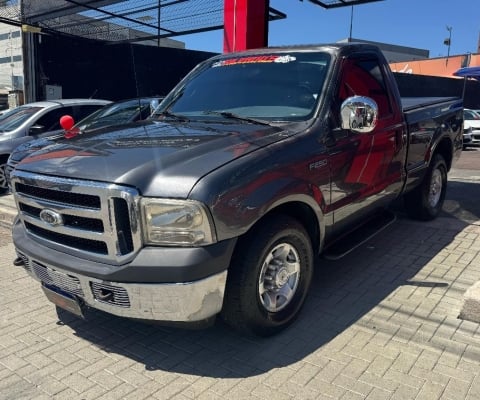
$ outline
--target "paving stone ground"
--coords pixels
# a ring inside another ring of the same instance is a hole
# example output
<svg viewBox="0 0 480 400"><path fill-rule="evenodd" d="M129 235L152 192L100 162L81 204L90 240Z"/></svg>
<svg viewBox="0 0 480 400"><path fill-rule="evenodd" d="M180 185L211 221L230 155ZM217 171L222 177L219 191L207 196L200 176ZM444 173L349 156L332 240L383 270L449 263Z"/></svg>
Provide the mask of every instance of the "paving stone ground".
<svg viewBox="0 0 480 400"><path fill-rule="evenodd" d="M297 322L285 332L275 337L264 339L242 337L219 323L207 330L191 331L147 325L95 312L85 322L61 311L58 317L53 305L46 300L38 283L29 278L21 268L13 266L14 252L8 231L0 227L0 311L0 399L135 399L276 399L425 399L478 400L480 396L480 324L458 319L463 292L480 279L480 223L466 223L456 218L441 218L424 224L402 218L363 246L339 261L320 260L305 308Z"/></svg>

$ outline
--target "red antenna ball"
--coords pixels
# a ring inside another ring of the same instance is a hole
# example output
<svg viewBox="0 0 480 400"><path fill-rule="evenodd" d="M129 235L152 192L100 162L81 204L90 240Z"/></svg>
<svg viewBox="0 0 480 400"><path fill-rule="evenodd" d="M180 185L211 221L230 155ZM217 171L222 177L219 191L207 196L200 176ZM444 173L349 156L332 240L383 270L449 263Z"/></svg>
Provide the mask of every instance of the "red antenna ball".
<svg viewBox="0 0 480 400"><path fill-rule="evenodd" d="M68 115L65 115L60 118L60 123L61 127L65 130L70 130L74 125L74 120L72 116Z"/></svg>

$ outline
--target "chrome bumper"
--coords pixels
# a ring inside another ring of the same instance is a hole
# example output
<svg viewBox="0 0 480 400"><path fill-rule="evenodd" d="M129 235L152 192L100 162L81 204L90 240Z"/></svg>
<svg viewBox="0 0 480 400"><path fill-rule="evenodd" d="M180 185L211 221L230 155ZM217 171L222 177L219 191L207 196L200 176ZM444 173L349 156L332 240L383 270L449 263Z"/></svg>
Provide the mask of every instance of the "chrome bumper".
<svg viewBox="0 0 480 400"><path fill-rule="evenodd" d="M17 251L17 255L22 259L24 268L31 277L47 285L56 287L63 291L80 299L88 306L118 316L130 318L160 321L182 322L186 323L203 321L219 313L222 307L227 275L227 271L194 282L150 284L108 282L82 275L64 271L56 267L40 263Z"/></svg>

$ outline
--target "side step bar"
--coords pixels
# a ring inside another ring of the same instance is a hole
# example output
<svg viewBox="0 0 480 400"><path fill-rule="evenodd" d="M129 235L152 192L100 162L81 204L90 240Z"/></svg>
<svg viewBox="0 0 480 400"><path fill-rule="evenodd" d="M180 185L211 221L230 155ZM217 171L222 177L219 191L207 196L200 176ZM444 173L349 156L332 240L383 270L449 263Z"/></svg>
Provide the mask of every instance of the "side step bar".
<svg viewBox="0 0 480 400"><path fill-rule="evenodd" d="M364 223L333 242L328 246L326 248L323 253L323 257L329 260L337 260L343 257L369 240L377 234L396 221L396 214L388 210L383 210L383 212L375 215Z"/></svg>

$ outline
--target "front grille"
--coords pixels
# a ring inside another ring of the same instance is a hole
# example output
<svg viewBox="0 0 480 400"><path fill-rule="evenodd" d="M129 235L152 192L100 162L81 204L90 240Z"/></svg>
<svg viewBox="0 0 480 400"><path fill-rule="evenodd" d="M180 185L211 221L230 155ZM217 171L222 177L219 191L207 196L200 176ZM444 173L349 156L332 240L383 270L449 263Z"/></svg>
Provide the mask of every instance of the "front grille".
<svg viewBox="0 0 480 400"><path fill-rule="evenodd" d="M83 297L84 295L79 279L73 276L69 275L63 273L46 267L36 261L32 261L32 266L34 274L43 282L48 285L55 286L71 294L78 296Z"/></svg>
<svg viewBox="0 0 480 400"><path fill-rule="evenodd" d="M64 215L63 222L64 226L67 226L79 229L88 230L95 232L103 232L103 221L99 219L90 218L86 218L78 216L70 215ZM40 218L40 213L42 210L41 208L30 206L26 204L20 204L20 211L28 215L36 218Z"/></svg>
<svg viewBox="0 0 480 400"><path fill-rule="evenodd" d="M139 205L139 195L136 190L123 186L71 179L57 178L14 170L11 177L13 191L20 217L28 233L32 238L60 251L85 258L116 265L126 262L140 249L141 243L139 228L140 224Z"/></svg>
<svg viewBox="0 0 480 400"><path fill-rule="evenodd" d="M46 189L41 187L16 183L15 186L16 191L32 197L45 199L46 200L87 208L100 209L100 198L96 196L74 193L57 190Z"/></svg>
<svg viewBox="0 0 480 400"><path fill-rule="evenodd" d="M31 232L38 236L46 239L56 243L61 243L67 246L74 248L80 249L87 252L92 252L98 254L108 254L108 249L106 243L101 241L81 238L69 235L62 234L57 232L46 229L41 228L31 223L25 222L25 226L29 232Z"/></svg>

